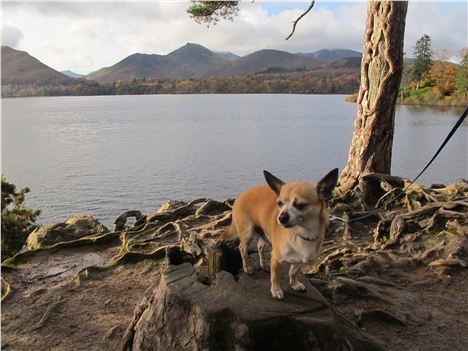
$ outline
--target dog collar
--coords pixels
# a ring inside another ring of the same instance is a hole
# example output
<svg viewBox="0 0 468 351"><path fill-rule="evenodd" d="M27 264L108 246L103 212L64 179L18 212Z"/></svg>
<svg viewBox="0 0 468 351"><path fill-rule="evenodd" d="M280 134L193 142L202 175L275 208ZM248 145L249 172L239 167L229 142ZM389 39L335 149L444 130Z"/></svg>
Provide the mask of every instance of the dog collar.
<svg viewBox="0 0 468 351"><path fill-rule="evenodd" d="M302 239L306 241L310 241L311 242L317 240L316 236L315 238L311 238L305 237L297 233L296 232L296 236L297 236Z"/></svg>

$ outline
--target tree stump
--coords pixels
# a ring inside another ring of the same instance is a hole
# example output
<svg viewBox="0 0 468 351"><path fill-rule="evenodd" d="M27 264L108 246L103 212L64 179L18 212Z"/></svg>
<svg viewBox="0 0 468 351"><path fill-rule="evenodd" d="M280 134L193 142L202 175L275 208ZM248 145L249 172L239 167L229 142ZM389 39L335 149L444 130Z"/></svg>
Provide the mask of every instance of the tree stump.
<svg viewBox="0 0 468 351"><path fill-rule="evenodd" d="M210 285L200 279L192 264L186 262L178 265L168 264L159 282L149 289L142 303L136 308L133 320L127 331L123 341L123 350L267 350L381 350L381 346L374 340L335 312L319 293L306 279L307 292L303 293L295 292L288 288L286 264L282 272L282 285L285 290L285 301L274 300L270 294L270 275L259 270L253 277L241 274L236 282L234 275L224 271L219 272Z"/></svg>

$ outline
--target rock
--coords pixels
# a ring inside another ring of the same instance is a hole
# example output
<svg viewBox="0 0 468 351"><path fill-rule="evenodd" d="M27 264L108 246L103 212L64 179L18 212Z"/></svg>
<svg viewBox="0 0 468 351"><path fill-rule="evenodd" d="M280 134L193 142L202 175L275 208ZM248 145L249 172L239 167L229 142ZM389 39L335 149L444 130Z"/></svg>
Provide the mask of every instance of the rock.
<svg viewBox="0 0 468 351"><path fill-rule="evenodd" d="M284 302L271 299L269 284L269 274L260 271L253 278L242 274L237 282L230 273L220 271L211 285L204 284L199 281L193 266L189 262L178 265L168 265L159 282L148 292L142 303L136 308L134 318L127 330L123 340L123 350L253 350L274 349L309 350L313 349L328 350L381 350L380 344L347 321L346 322L332 310L318 291L306 281L308 292L298 293L286 288L287 282L283 280L283 287L287 289ZM287 280L287 274L283 272L282 276Z"/></svg>
<svg viewBox="0 0 468 351"><path fill-rule="evenodd" d="M71 225L73 225L78 228L78 230L89 233L87 235L93 234L104 233L110 231L105 226L91 216L89 215L75 215L67 220L65 223Z"/></svg>
<svg viewBox="0 0 468 351"><path fill-rule="evenodd" d="M31 250L43 247L50 246L59 242L64 242L78 239L90 235L104 233L109 231L106 227L91 216L85 215L78 215L70 218L64 223L49 224L38 228L29 234L26 243L26 249Z"/></svg>
<svg viewBox="0 0 468 351"><path fill-rule="evenodd" d="M169 211L172 211L180 207L188 205L187 204L187 203L183 201L179 200L169 200L165 202L156 210L156 213L161 213Z"/></svg>

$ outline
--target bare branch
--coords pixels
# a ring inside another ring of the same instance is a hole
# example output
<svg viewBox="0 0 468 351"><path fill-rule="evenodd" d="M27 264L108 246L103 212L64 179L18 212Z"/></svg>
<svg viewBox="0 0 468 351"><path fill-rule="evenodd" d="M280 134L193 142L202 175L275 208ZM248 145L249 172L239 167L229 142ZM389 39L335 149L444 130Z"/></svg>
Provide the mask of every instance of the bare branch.
<svg viewBox="0 0 468 351"><path fill-rule="evenodd" d="M293 23L293 27L292 31L288 37L284 40L287 40L291 38L295 31L297 23L308 13L311 11L315 3L315 0L313 0L310 4L306 11L299 16Z"/></svg>

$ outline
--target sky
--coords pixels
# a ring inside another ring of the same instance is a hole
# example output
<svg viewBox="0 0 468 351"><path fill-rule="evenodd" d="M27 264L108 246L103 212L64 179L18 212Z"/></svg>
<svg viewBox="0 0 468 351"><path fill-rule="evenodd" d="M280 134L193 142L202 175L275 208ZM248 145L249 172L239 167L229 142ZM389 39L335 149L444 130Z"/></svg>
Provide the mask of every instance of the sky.
<svg viewBox="0 0 468 351"><path fill-rule="evenodd" d="M294 36L286 42L285 37L290 33L293 21L308 7L309 2L251 1L241 2L239 12L233 22L223 21L209 28L204 24L197 24L185 11L191 3L184 1L158 1L138 2L108 1L100 2L56 1L42 2L38 1L26 2L2 0L2 44L27 52L58 71L69 70L84 74L112 65L133 53L166 54L189 42L202 45L214 51L229 51L239 55L245 55L261 49L276 49L291 52L312 52L326 48L340 48L362 51L367 2L363 1L317 1L313 9L298 25ZM447 49L454 58L458 50L468 46L467 12L468 4L463 0L452 2L432 2L410 1L406 20L405 51L407 56L411 58L413 45L424 33L432 37L432 46L435 50Z"/></svg>

